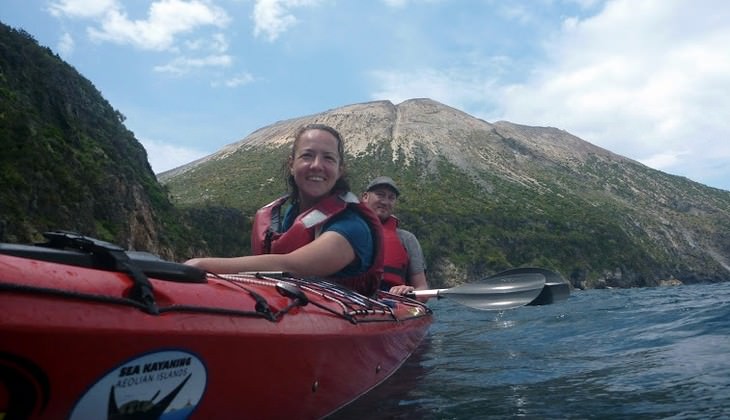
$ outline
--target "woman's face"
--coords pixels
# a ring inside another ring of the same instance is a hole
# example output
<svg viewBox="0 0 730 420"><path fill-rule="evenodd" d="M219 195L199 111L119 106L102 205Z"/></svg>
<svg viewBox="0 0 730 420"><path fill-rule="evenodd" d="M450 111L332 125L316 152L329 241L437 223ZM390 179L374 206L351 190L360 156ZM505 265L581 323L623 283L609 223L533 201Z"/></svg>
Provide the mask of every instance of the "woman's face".
<svg viewBox="0 0 730 420"><path fill-rule="evenodd" d="M336 182L342 174L342 163L338 151L338 141L331 133L318 129L311 129L304 132L299 139L289 164L290 173L293 176L299 190L299 198L303 209L309 208L322 197L330 193Z"/></svg>

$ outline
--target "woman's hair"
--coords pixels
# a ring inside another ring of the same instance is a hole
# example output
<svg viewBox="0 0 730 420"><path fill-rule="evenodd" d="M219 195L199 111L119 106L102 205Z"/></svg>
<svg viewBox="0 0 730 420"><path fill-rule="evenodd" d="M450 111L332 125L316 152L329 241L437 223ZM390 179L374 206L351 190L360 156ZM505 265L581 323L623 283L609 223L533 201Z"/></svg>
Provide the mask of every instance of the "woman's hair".
<svg viewBox="0 0 730 420"><path fill-rule="evenodd" d="M296 202L299 196L298 189L294 177L290 172L289 167L289 162L294 159L296 150L302 135L309 130L323 130L333 135L337 141L337 145L338 157L340 161L341 175L333 187L333 191L339 191L343 192L351 190L346 174L344 147L344 142L339 132L330 126L323 124L313 123L301 126L296 132L294 137L294 141L292 145L290 156L284 161L283 168L284 173L291 199Z"/></svg>

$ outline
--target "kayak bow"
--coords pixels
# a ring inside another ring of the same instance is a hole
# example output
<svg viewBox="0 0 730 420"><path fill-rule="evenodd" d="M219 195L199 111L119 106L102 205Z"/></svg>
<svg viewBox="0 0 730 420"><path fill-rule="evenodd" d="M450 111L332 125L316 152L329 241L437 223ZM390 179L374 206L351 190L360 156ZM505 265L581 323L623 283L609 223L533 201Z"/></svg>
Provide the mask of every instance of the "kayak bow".
<svg viewBox="0 0 730 420"><path fill-rule="evenodd" d="M384 381L406 360L423 339L433 318L430 309L415 301L384 294L382 299L371 299L326 282L309 282L276 274L207 275L195 268L158 259L150 254L126 252L112 244L64 232L54 232L44 246L0 244L0 399L0 418L13 412L28 418L103 418L141 413L200 418L250 417L255 418L319 418L332 413Z"/></svg>

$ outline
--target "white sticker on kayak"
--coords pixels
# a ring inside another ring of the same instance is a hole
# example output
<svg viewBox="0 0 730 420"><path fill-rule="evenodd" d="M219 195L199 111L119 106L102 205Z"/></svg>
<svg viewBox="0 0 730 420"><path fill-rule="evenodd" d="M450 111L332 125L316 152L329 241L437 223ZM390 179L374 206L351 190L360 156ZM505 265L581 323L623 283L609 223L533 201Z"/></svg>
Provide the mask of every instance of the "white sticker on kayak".
<svg viewBox="0 0 730 420"><path fill-rule="evenodd" d="M92 386L77 403L70 417L71 420L96 418L155 419L185 419L190 415L202 398L206 386L207 376L205 366L195 355L181 351L161 351L152 353L127 361L110 372Z"/></svg>

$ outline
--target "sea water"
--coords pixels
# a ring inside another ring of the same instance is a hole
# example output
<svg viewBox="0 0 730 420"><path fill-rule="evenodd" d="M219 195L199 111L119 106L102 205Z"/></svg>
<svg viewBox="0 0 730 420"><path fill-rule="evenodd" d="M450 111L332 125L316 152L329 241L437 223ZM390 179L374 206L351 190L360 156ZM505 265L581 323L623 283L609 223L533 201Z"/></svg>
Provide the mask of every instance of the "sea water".
<svg viewBox="0 0 730 420"><path fill-rule="evenodd" d="M427 337L409 360L390 378L380 386L334 415L334 419L496 419L507 418L552 419L730 419L730 287L729 283L650 288L574 291L568 300L547 306L526 307L500 312L477 311L444 299L428 302L436 316Z"/></svg>

